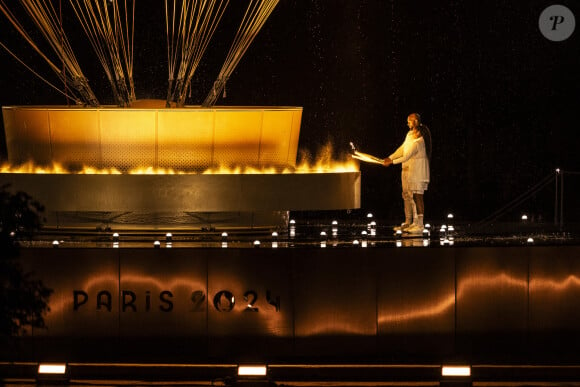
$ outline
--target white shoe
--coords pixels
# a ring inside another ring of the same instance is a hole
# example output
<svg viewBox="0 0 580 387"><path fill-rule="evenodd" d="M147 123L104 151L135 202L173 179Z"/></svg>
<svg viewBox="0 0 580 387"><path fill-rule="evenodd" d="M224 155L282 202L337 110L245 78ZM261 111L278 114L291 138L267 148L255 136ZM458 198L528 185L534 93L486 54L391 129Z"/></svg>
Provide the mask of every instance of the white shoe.
<svg viewBox="0 0 580 387"><path fill-rule="evenodd" d="M416 224L412 224L411 226L404 230L404 232L411 234L422 234L424 229L424 227L420 225Z"/></svg>
<svg viewBox="0 0 580 387"><path fill-rule="evenodd" d="M411 224L407 223L403 223L399 226L393 227L393 231L406 231L410 226L411 228Z"/></svg>

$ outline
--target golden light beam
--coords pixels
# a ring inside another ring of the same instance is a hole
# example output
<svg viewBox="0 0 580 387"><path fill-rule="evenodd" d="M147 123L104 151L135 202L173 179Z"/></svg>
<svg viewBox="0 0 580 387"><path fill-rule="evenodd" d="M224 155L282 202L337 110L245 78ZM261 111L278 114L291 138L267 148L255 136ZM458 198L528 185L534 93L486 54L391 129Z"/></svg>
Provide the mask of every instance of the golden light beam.
<svg viewBox="0 0 580 387"><path fill-rule="evenodd" d="M426 305L420 307L414 306L406 308L406 310L387 313L379 317L379 323L384 324L414 320L441 315L454 306L456 297L455 292L451 292L432 304ZM499 287L501 285L527 289L527 280L523 280L503 272L495 275L485 276L479 275L467 278L459 282L457 293L457 299L463 298L468 291L479 290Z"/></svg>

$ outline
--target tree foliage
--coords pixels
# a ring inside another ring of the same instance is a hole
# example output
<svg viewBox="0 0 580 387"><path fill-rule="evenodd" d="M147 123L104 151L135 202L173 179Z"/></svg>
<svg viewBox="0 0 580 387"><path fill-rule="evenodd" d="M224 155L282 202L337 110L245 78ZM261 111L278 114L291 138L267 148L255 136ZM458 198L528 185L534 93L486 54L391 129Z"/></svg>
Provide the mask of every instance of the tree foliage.
<svg viewBox="0 0 580 387"><path fill-rule="evenodd" d="M46 287L42 281L34 278L34 273L26 272L18 260L20 246L19 241L25 238L29 238L41 228L43 219L42 215L44 208L40 203L24 192L10 193L8 185L2 185L0 191L0 335L13 335L25 333L27 328L45 328L44 316L49 310L48 302L53 290Z"/></svg>

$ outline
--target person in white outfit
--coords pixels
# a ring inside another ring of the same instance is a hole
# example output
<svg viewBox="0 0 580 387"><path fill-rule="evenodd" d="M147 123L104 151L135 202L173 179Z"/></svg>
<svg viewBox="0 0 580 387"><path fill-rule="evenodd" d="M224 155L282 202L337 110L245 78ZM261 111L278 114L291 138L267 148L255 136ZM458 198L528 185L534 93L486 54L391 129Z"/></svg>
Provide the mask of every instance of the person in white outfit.
<svg viewBox="0 0 580 387"><path fill-rule="evenodd" d="M407 123L409 130L403 143L398 149L383 161L383 165L388 166L392 164L402 164L401 178L402 188L402 196L404 203L405 220L400 227L394 228L411 233L422 233L424 226L424 191L427 190L430 179L429 157L430 151L431 141L429 129L424 125L421 124L421 119L419 113L411 113L407 119ZM426 147L426 137L428 142Z"/></svg>

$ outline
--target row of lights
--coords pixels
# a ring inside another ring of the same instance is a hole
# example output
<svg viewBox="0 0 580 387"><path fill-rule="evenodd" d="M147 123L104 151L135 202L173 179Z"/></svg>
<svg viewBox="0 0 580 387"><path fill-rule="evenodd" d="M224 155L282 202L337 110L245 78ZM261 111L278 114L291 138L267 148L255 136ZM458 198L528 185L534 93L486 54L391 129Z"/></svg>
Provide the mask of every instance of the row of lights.
<svg viewBox="0 0 580 387"><path fill-rule="evenodd" d="M37 371L39 375L65 375L67 372L67 363L39 363ZM238 368L238 376L265 376L267 373L267 367L264 365L239 365Z"/></svg>
<svg viewBox="0 0 580 387"><path fill-rule="evenodd" d="M173 237L171 233L167 233L165 237L165 240L166 248L172 248L172 245ZM161 247L161 243L159 240L155 240L157 241L154 241L154 248L159 248ZM114 245L113 247L118 247L118 233L117 235L117 246Z"/></svg>
<svg viewBox="0 0 580 387"><path fill-rule="evenodd" d="M368 212L367 217L367 225L366 230L361 231L360 237L360 241L357 239L353 240L352 245L356 247L360 247L364 248L368 247L368 239L376 236L377 227L377 223L373 219L373 214ZM338 221L334 219L331 223L331 230L332 246L335 247L338 245ZM326 231L320 231L320 248L326 248L328 240L328 235ZM289 234L291 238L295 237L295 221L291 219L290 223ZM375 245L372 242L371 245Z"/></svg>
<svg viewBox="0 0 580 387"><path fill-rule="evenodd" d="M228 233L224 231L221 235L221 248L228 248ZM172 248L173 237L171 233L166 233L165 244L166 248ZM278 248L278 233L273 231L271 235L272 239L272 248ZM119 248L119 237L120 237L118 233L113 233L113 248ZM152 243L154 248L160 248L162 244L160 240L156 240ZM52 243L53 248L58 248L61 242L55 239ZM260 247L261 243L258 239L253 242L253 247Z"/></svg>
<svg viewBox="0 0 580 387"><path fill-rule="evenodd" d="M450 212L447 216L447 224L442 224L439 229L439 240L441 246L453 246L455 242L455 228L451 223L455 216ZM369 235L372 238L377 235L377 223L373 219L373 213L367 213L367 229L361 232L361 241L355 239L352 244L356 247L367 247ZM428 222L422 232L423 242L423 246L429 246L430 242L431 226ZM334 220L331 223L331 236L334 241L333 246L337 246L338 230L338 221ZM296 220L289 220L289 236L291 240L296 237ZM325 230L320 233L320 247L325 248L327 245L328 236ZM404 233L399 229L395 234L397 247L403 246L402 238ZM221 234L221 248L228 248L228 235L226 231ZM278 248L278 232L273 232L271 248ZM172 233L167 233L165 238L166 248L172 248ZM119 248L119 233L113 233L113 248ZM57 249L63 241L54 240L51 245ZM162 243L158 240L154 240L153 248L160 248ZM253 247L260 247L261 243L258 239L253 242ZM529 217L525 214L521 216L522 222L526 223ZM527 244L534 244L534 239L530 236L527 240Z"/></svg>
<svg viewBox="0 0 580 387"><path fill-rule="evenodd" d="M447 216L447 224L440 225L439 234L439 241L441 246L453 246L455 242L455 231L454 227L452 223L454 219L454 215L450 212Z"/></svg>
<svg viewBox="0 0 580 387"><path fill-rule="evenodd" d="M271 247L274 248L278 248L278 236L279 236L277 232L272 232L271 237ZM221 247L224 248L228 248L228 233L224 231L221 235ZM258 248L262 246L260 240L254 240L252 244L254 248Z"/></svg>
<svg viewBox="0 0 580 387"><path fill-rule="evenodd" d="M367 225L366 230L361 231L360 242L357 238L352 242L353 246L367 248L369 235L373 239L377 234L377 223L373 219L373 213L367 213ZM296 237L296 221L292 218L289 222L289 236L291 240ZM334 220L331 223L331 234L334 241L338 238L338 221ZM328 235L325 230L320 233L320 246L323 248L327 246ZM221 234L221 248L228 248L228 235L226 231ZM272 232L272 248L278 248L278 232ZM165 241L167 249L172 247L172 234L167 232ZM113 235L113 248L119 248L119 234L115 232ZM158 240L153 241L153 248L160 248L162 243ZM260 247L261 243L258 239L253 242L253 247ZM53 243L53 247L57 248L61 244L56 239ZM430 234L430 232L426 229L423 234L427 239ZM337 244L336 240L333 245L334 246L338 245Z"/></svg>
<svg viewBox="0 0 580 387"><path fill-rule="evenodd" d="M46 377L59 377L64 378L67 374L67 363L39 363L37 372L39 379ZM268 367L265 365L256 364L254 365L238 365L237 370L237 375L240 377L266 377L268 372ZM441 376L455 378L453 377L463 378L471 376L471 366L445 365L441 365Z"/></svg>
<svg viewBox="0 0 580 387"><path fill-rule="evenodd" d="M353 242L353 246L367 247L368 245L367 239L369 234L373 237L376 236L376 221L370 221L367 225L368 231L361 231L361 241L355 240ZM292 219L289 223L289 234L291 240L296 237L296 221ZM276 232L272 232L271 237L271 248L278 248L279 245L278 240L279 234ZM224 231L221 235L221 248L228 248L228 233ZM338 222L334 219L332 222L332 235L333 239L338 238ZM172 248L172 233L166 233L165 244L166 248ZM115 232L113 235L113 248L119 248L119 234ZM327 234L324 230L320 235L321 239L321 247L326 247ZM154 248L161 248L162 244L160 240L156 240L152 243ZM55 248L58 248L63 241L54 240L51 245ZM257 248L261 246L260 240L255 240L252 245ZM368 214L367 217L372 218L373 214Z"/></svg>
<svg viewBox="0 0 580 387"><path fill-rule="evenodd" d="M471 377L471 366L445 365L441 365L441 376L446 377ZM238 366L238 376L267 376L267 365L249 365L247 366Z"/></svg>

